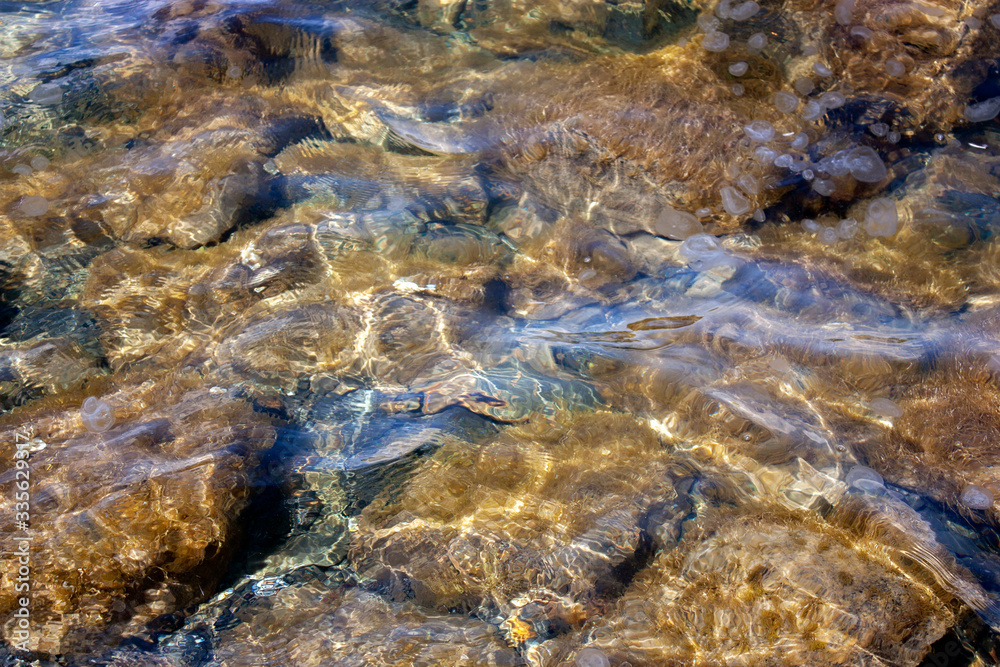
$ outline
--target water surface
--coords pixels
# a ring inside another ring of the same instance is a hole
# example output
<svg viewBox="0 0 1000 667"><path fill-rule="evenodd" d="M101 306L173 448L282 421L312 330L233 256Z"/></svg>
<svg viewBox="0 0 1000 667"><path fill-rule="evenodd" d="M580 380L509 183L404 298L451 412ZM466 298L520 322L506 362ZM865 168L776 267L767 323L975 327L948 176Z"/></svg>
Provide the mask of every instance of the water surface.
<svg viewBox="0 0 1000 667"><path fill-rule="evenodd" d="M1000 472L1000 270L1000 9L988 3L872 1L689 4L643 1L79 2L0 3L0 416L3 495L0 649L10 664L125 665L987 665L1000 663Z"/></svg>

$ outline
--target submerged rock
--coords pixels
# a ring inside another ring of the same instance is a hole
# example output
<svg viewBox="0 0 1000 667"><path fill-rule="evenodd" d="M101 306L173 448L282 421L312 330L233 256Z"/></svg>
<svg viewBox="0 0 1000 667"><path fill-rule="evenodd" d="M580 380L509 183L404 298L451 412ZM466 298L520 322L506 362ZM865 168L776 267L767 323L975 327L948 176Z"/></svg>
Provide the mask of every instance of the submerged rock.
<svg viewBox="0 0 1000 667"><path fill-rule="evenodd" d="M916 666L952 620L949 609L925 590L877 558L868 558L858 546L871 544L862 538L802 516L766 510L718 516L715 528L686 537L680 553L660 555L640 574L604 619L589 630L585 646L602 651L614 665L625 660L633 664L683 664L697 660L726 665L743 664L748 655L758 655L776 665L835 665L873 660ZM569 661L585 650L563 653Z"/></svg>
<svg viewBox="0 0 1000 667"><path fill-rule="evenodd" d="M675 487L676 472L652 431L626 415L570 413L558 421L543 420L509 428L477 449L462 443L444 444L400 490L388 490L362 512L352 541L351 560L362 576L372 578L380 590L394 599L411 599L434 609L474 609L481 605L498 610L507 620L505 627L511 644L556 632L562 623L577 626L596 612L602 600L623 588L622 572L641 566L649 556L652 540L646 532L649 513L668 505L683 507L687 501ZM665 549L675 543L686 512L661 513L666 524L658 531ZM638 475L633 464L642 459L644 471Z"/></svg>
<svg viewBox="0 0 1000 667"><path fill-rule="evenodd" d="M0 535L5 551L14 552L19 536L30 536L31 612L35 624L29 648L43 655L82 652L95 641L116 643L121 636L141 631L146 623L202 599L217 579L240 529L236 521L248 498L259 452L267 448L275 436L268 419L254 413L250 405L231 392L214 392L197 384L178 379L134 385L105 385L101 401L115 411L119 423L92 434L79 421L79 400L66 404L62 397L34 404L4 418L8 459L27 460L31 503L30 528L12 529ZM12 569L0 579L0 608L11 612L18 606L17 571ZM3 629L5 640L13 642L15 625L7 624ZM14 496L3 501L13 517ZM12 467L6 474L13 483L16 470Z"/></svg>
<svg viewBox="0 0 1000 667"><path fill-rule="evenodd" d="M410 602L392 602L359 588L326 585L322 577L293 575L271 595L258 596L248 590L241 592L245 599L216 618L207 613L195 617L188 628L154 654L121 651L107 663L119 667L172 663L192 654L199 644L219 662L233 667L258 664L262 655L300 665L332 664L361 667L376 664L458 664L487 667L519 664L516 652L504 643L496 626L469 617L431 612Z"/></svg>

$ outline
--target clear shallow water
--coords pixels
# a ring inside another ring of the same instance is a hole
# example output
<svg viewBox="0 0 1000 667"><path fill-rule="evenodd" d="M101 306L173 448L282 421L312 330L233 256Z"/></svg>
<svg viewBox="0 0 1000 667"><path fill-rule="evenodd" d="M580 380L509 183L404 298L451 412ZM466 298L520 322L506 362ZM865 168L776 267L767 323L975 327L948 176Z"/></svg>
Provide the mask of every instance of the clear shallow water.
<svg viewBox="0 0 1000 667"><path fill-rule="evenodd" d="M983 665L997 663L1000 594L998 525L997 225L1000 220L1000 134L994 117L999 33L989 5L870 3L692 6L657 3L39 3L2 5L0 193L0 385L5 567L0 576L2 631L10 663L37 658L61 664Z"/></svg>

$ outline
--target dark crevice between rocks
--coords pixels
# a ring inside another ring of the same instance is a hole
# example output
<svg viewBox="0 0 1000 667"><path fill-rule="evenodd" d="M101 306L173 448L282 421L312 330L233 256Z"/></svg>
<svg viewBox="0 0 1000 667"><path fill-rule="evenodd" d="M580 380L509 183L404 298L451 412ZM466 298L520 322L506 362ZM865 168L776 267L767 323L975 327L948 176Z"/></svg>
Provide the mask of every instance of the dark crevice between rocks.
<svg viewBox="0 0 1000 667"><path fill-rule="evenodd" d="M964 619L954 627L949 629L942 638L930 646L930 651L918 667L971 667L977 664L1000 665L1000 639L973 614L968 618ZM981 661L977 663L977 656Z"/></svg>

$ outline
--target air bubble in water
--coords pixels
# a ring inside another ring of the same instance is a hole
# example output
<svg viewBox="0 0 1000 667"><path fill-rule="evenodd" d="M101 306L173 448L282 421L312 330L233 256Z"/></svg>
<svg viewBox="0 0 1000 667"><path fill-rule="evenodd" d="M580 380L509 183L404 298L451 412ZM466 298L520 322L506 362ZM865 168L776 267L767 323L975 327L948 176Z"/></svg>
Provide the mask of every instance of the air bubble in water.
<svg viewBox="0 0 1000 667"><path fill-rule="evenodd" d="M836 187L834 183L827 179L814 179L812 186L814 191L821 196L829 196L836 192Z"/></svg>
<svg viewBox="0 0 1000 667"><path fill-rule="evenodd" d="M983 510L991 508L994 502L994 497L991 491L983 487L970 484L965 487L961 493L960 498L960 502L970 509Z"/></svg>
<svg viewBox="0 0 1000 667"><path fill-rule="evenodd" d="M1000 114L1000 97L994 97L965 107L964 116L969 122L981 122L991 120Z"/></svg>
<svg viewBox="0 0 1000 667"><path fill-rule="evenodd" d="M760 9L760 5L753 0L747 0L747 1L733 7L730 13L730 18L733 20L738 22L746 20L752 17L758 13Z"/></svg>
<svg viewBox="0 0 1000 667"><path fill-rule="evenodd" d="M842 93L835 91L829 91L822 94L819 99L819 104L828 109L835 109L844 105L846 101L845 97Z"/></svg>
<svg viewBox="0 0 1000 667"><path fill-rule="evenodd" d="M578 653L575 662L576 667L610 667L610 662L606 655L598 649L594 648L585 648Z"/></svg>
<svg viewBox="0 0 1000 667"><path fill-rule="evenodd" d="M763 120L754 120L744 128L747 135L752 141L759 143L765 143L771 141L774 137L775 133L773 125L769 121Z"/></svg>
<svg viewBox="0 0 1000 667"><path fill-rule="evenodd" d="M702 46L707 50L713 52L723 52L729 47L730 39L727 33L714 30L706 34L702 42Z"/></svg>
<svg viewBox="0 0 1000 667"><path fill-rule="evenodd" d="M755 54L758 53L764 49L767 43L767 38L765 34L760 32L754 34L748 39L747 44L748 50Z"/></svg>
<svg viewBox="0 0 1000 667"><path fill-rule="evenodd" d="M799 98L795 95L786 91L778 91L774 96L774 104L778 111L782 113L792 113L799 106Z"/></svg>
<svg viewBox="0 0 1000 667"><path fill-rule="evenodd" d="M20 209L24 214L33 217L43 216L49 209L49 201L43 197L34 195L25 197L21 200Z"/></svg>
<svg viewBox="0 0 1000 667"><path fill-rule="evenodd" d="M80 411L81 417L85 427L90 431L96 433L102 433L108 430L114 425L115 421L114 413L109 405L105 402L94 397L88 397L83 403Z"/></svg>
<svg viewBox="0 0 1000 667"><path fill-rule="evenodd" d="M863 466L855 466L850 470L845 479L845 483L849 486L860 490L867 493L875 493L884 490L884 480L882 476L873 469Z"/></svg>
<svg viewBox="0 0 1000 667"><path fill-rule="evenodd" d="M877 398L870 403L870 409L876 414L883 417L896 418L902 416L903 412L899 405L889 399L883 398Z"/></svg>
<svg viewBox="0 0 1000 667"><path fill-rule="evenodd" d="M697 234L689 237L683 242L679 250L680 255L688 261L688 266L697 271L704 271L718 265L726 263L727 259L726 253L717 238L708 234Z"/></svg>
<svg viewBox="0 0 1000 667"><path fill-rule="evenodd" d="M828 66L821 62L818 61L813 64L813 71L818 75L825 78L829 77L833 75L833 71Z"/></svg>
<svg viewBox="0 0 1000 667"><path fill-rule="evenodd" d="M887 237L892 236L896 233L898 224L898 214L895 202L887 198L880 198L872 201L868 206L865 227L866 231L873 236L880 236Z"/></svg>
<svg viewBox="0 0 1000 667"><path fill-rule="evenodd" d="M887 171L885 166L877 152L872 148L865 146L860 146L850 151L846 157L846 164L852 176L859 181L867 183L877 183L886 177Z"/></svg>
<svg viewBox="0 0 1000 667"><path fill-rule="evenodd" d="M721 190L722 205L728 214L735 216L742 215L750 211L751 205L747 198L742 195L737 189L730 186L724 186Z"/></svg>
<svg viewBox="0 0 1000 667"><path fill-rule="evenodd" d="M821 104L814 100L808 100L804 106L801 114L802 120L810 121L819 119L823 115L824 110Z"/></svg>
<svg viewBox="0 0 1000 667"><path fill-rule="evenodd" d="M885 63L885 70L888 75L892 77L900 77L906 74L906 67L902 62L894 58L890 58Z"/></svg>

